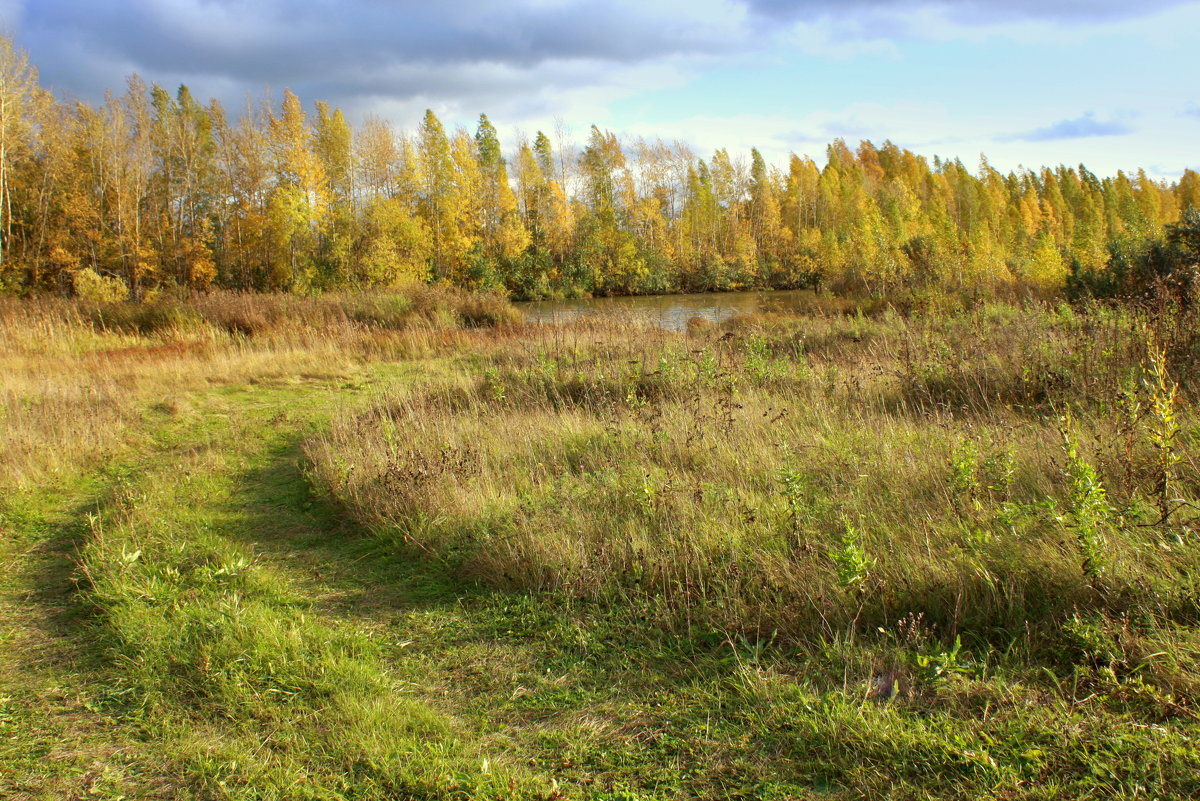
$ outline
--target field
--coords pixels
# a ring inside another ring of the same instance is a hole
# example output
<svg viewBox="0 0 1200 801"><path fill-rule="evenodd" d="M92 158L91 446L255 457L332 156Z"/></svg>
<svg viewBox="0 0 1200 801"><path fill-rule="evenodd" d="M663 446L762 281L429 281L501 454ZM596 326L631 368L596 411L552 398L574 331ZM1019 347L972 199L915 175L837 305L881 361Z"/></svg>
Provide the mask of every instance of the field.
<svg viewBox="0 0 1200 801"><path fill-rule="evenodd" d="M1200 795L1200 418L1200 327L1191 308L992 304L935 313L829 303L798 316L765 313L675 334L616 321L530 327L496 297L424 290L401 295L254 296L223 293L137 305L35 300L0 307L0 798L361 799L1163 799Z"/></svg>

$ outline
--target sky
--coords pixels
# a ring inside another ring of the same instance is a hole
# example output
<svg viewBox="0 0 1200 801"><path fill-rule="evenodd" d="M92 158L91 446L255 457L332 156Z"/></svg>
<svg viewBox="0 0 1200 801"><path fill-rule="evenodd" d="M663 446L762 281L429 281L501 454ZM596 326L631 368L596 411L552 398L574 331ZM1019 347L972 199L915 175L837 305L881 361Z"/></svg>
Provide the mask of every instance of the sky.
<svg viewBox="0 0 1200 801"><path fill-rule="evenodd" d="M0 0L0 23L39 68L43 84L65 95L95 102L109 89L121 92L130 73L172 89L184 83L200 98L217 97L232 111L289 87L307 103L325 99L357 122L372 114L411 130L430 107L448 124L474 128L479 113L487 113L510 145L523 133L564 131L566 140L581 145L593 123L623 136L685 141L703 158L720 146L742 155L757 146L768 160L781 165L791 151L822 161L830 140L892 142L930 157L958 158L974 169L983 154L998 169L1082 163L1101 176L1143 167L1153 176L1172 180L1186 168L1200 169L1200 0L608 0L421 0Z"/></svg>

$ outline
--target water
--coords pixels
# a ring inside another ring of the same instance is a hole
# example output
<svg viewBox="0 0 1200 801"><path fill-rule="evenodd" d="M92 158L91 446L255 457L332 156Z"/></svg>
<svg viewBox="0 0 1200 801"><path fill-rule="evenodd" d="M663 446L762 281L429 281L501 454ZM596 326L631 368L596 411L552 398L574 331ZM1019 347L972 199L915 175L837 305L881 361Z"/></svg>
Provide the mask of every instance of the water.
<svg viewBox="0 0 1200 801"><path fill-rule="evenodd" d="M514 304L524 313L526 321L538 323L568 323L585 317L606 316L660 327L672 331L686 330L688 320L695 317L717 323L738 315L768 311L799 311L809 306L815 295L811 290L788 290L784 291L712 293L535 301Z"/></svg>

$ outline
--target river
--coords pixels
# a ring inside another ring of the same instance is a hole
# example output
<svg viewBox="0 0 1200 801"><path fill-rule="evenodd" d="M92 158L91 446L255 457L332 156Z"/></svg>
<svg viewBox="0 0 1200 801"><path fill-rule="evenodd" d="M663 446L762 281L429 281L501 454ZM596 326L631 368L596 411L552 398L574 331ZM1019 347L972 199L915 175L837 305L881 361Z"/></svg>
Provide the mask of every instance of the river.
<svg viewBox="0 0 1200 801"><path fill-rule="evenodd" d="M686 330L689 319L697 317L717 323L738 315L774 310L799 311L808 307L815 296L811 290L769 291L683 294L669 295L609 297L579 299L532 301L515 304L529 322L542 323L565 323L591 316L615 317L674 331Z"/></svg>

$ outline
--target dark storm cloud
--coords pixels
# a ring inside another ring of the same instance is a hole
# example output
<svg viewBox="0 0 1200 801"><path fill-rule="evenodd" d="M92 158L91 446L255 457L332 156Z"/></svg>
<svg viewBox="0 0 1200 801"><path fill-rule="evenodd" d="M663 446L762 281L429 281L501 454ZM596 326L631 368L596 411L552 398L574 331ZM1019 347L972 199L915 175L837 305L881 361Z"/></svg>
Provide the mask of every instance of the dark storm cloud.
<svg viewBox="0 0 1200 801"><path fill-rule="evenodd" d="M92 97L104 88L118 87L124 75L135 70L151 80L180 79L231 87L287 86L335 99L370 96L405 98L423 95L513 88L517 76L560 61L594 65L600 79L605 65L634 63L676 54L716 52L728 46L729 37L702 20L653 8L591 0L568 2L523 2L374 0L134 0L98 3L93 0L29 0L24 6L17 38L41 66L44 82Z"/></svg>
<svg viewBox="0 0 1200 801"><path fill-rule="evenodd" d="M227 103L240 103L246 94L291 87L307 100L326 99L350 109L369 109L383 101L395 104L455 104L471 109L554 110L564 90L614 85L614 72L645 64L650 71L678 59L726 54L762 46L774 30L786 30L788 23L823 19L847 37L894 38L920 34L906 22L914 9L942 9L949 19L984 22L1031 18L1072 23L1133 16L1176 4L1181 0L1008 0L546 0L211 0L0 0L0 22L8 24L39 67L44 84L96 101L105 89L121 90L125 76L133 72L168 87L187 82L200 97L216 96Z"/></svg>
<svg viewBox="0 0 1200 801"><path fill-rule="evenodd" d="M779 0L743 0L746 7L758 16L776 20L797 21L821 18L851 18L856 15L880 13L899 16L918 8L940 9L953 21L972 24L981 24L1031 19L1066 22L1093 22L1140 17L1162 9L1186 4L1195 0L1142 0L1138 3L1127 0L917 0Z"/></svg>
<svg viewBox="0 0 1200 801"><path fill-rule="evenodd" d="M1094 114L1090 112L1075 118L1059 121L1050 125L1022 133L1001 137L998 141L1010 141L1043 142L1070 139L1116 136L1131 134L1135 129L1123 120L1097 120Z"/></svg>

